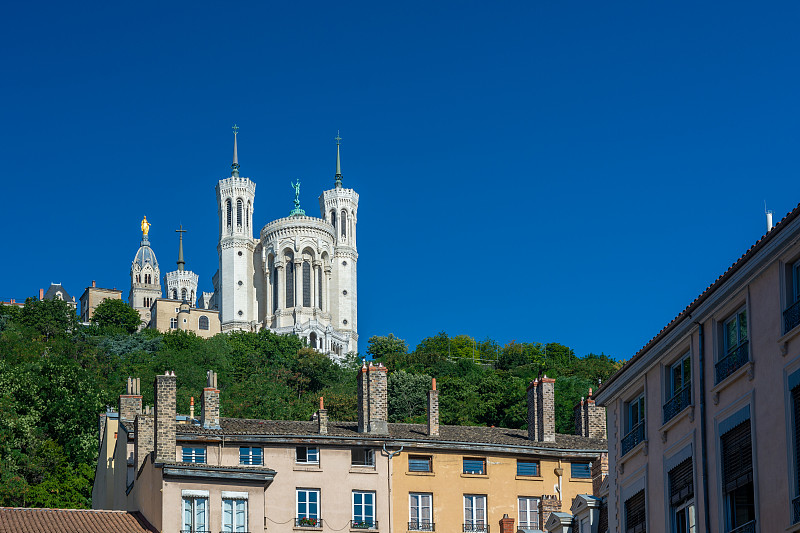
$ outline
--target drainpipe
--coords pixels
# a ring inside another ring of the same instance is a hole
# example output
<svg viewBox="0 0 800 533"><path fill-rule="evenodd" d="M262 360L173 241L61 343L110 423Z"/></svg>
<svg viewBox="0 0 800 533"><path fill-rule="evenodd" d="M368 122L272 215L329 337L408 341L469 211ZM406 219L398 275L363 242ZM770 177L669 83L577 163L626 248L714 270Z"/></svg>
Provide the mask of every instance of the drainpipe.
<svg viewBox="0 0 800 533"><path fill-rule="evenodd" d="M383 447L383 452L387 455L388 469L387 486L389 511L388 522L389 524L388 533L392 533L392 492L391 488L392 466L392 458L402 452L405 446L401 446L400 449L394 452L390 452L386 449L386 445L384 442Z"/></svg>
<svg viewBox="0 0 800 533"><path fill-rule="evenodd" d="M701 455L703 486L703 505L705 529L706 533L710 533L710 524L708 486L708 468L707 447L706 424L705 382L704 343L704 332L703 323L695 322L699 328L699 351L698 356L700 368L699 382L700 404L700 413Z"/></svg>

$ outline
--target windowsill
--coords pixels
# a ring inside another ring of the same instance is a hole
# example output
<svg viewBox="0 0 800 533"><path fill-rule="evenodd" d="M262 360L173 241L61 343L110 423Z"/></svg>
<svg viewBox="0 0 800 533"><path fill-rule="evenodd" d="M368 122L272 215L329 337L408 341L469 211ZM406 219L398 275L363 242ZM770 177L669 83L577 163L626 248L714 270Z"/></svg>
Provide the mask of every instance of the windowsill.
<svg viewBox="0 0 800 533"><path fill-rule="evenodd" d="M799 335L800 335L800 324L799 324L787 332L777 340L777 344L782 344L786 343Z"/></svg>
<svg viewBox="0 0 800 533"><path fill-rule="evenodd" d="M800 522L797 523L789 526L784 530L788 533L793 533L800 532Z"/></svg>
<svg viewBox="0 0 800 533"><path fill-rule="evenodd" d="M620 462L623 463L634 457L644 450L647 445L647 439L644 439L640 442L624 455L620 457Z"/></svg>
<svg viewBox="0 0 800 533"><path fill-rule="evenodd" d="M298 531L321 531L323 528L320 526L295 526L294 525L293 530Z"/></svg>
<svg viewBox="0 0 800 533"><path fill-rule="evenodd" d="M352 527L348 530L351 532L365 532L363 531L376 532L380 530L377 528L370 529L368 528L352 528Z"/></svg>
<svg viewBox="0 0 800 533"><path fill-rule="evenodd" d="M569 480L570 482L585 483L591 483L592 481L591 477L587 478L574 478L572 476Z"/></svg>
<svg viewBox="0 0 800 533"><path fill-rule="evenodd" d="M543 481L544 478L541 476L524 476L516 475L515 478L517 480L538 481Z"/></svg>
<svg viewBox="0 0 800 533"><path fill-rule="evenodd" d="M377 469L373 466L351 466L349 473L370 474L377 474Z"/></svg>
<svg viewBox="0 0 800 533"><path fill-rule="evenodd" d="M488 474L477 474L461 473L461 477L464 478L488 478Z"/></svg>
<svg viewBox="0 0 800 533"><path fill-rule="evenodd" d="M407 470L406 475L415 476L435 476L435 473L431 472L412 472L408 471Z"/></svg>
<svg viewBox="0 0 800 533"><path fill-rule="evenodd" d="M670 429L680 421L688 416L690 412L693 412L695 404L691 403L662 425L659 429L660 432L668 431Z"/></svg>
<svg viewBox="0 0 800 533"><path fill-rule="evenodd" d="M293 468L294 471L300 471L321 472L322 470L319 464L296 464Z"/></svg>
<svg viewBox="0 0 800 533"><path fill-rule="evenodd" d="M738 379L752 371L754 364L753 360L746 362L739 368L710 389L710 394L715 395L732 383L738 381Z"/></svg>

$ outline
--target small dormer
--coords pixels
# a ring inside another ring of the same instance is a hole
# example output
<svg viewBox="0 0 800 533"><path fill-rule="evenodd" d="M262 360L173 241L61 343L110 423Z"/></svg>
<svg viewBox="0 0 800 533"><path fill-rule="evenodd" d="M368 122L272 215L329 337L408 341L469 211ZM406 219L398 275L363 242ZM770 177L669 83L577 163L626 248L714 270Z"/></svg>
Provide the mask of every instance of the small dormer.
<svg viewBox="0 0 800 533"><path fill-rule="evenodd" d="M602 502L601 498L586 494L581 494L576 496L570 509L573 516L573 520L576 525L578 530L582 533L599 533L598 527L600 510Z"/></svg>
<svg viewBox="0 0 800 533"><path fill-rule="evenodd" d="M573 522L573 515L562 512L552 512L545 525L545 531L552 533L571 533L571 530Z"/></svg>

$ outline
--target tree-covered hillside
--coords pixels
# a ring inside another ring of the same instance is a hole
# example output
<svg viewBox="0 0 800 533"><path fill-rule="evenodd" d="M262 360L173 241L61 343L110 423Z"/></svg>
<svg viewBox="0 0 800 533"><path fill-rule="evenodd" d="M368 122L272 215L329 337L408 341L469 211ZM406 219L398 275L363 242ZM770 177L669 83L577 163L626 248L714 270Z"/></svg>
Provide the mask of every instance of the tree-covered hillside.
<svg viewBox="0 0 800 533"><path fill-rule="evenodd" d="M81 326L66 302L29 299L23 308L0 305L0 506L89 507L97 452L97 415L116 403L128 376L141 378L145 405L153 402L152 384L155 374L174 369L178 377L178 412L187 413L192 395L199 401L207 369L218 372L222 416L270 419L308 419L322 395L332 420L356 419L356 370L362 361L353 354L340 366L303 345L297 337L276 335L270 332L221 334L207 340L179 330L164 334L152 330L130 333L130 314L118 304L100 311L98 324ZM440 415L442 424L500 425L515 428L526 427L526 384L541 372L556 378L557 432L572 432L572 409L576 401L617 369L618 364L603 354L579 358L560 344L514 343L502 346L491 340L476 342L468 336L450 337L443 332L425 339L411 352L404 341L391 335L369 338L366 354L389 367L389 421L422 422L425 418L426 395L432 377L437 378L440 395Z"/></svg>

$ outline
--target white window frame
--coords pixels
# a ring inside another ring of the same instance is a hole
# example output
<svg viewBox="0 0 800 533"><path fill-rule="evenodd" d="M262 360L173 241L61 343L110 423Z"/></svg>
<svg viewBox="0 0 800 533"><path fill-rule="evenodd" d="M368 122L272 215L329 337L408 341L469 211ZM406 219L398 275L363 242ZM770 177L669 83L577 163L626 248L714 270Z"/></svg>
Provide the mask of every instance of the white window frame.
<svg viewBox="0 0 800 533"><path fill-rule="evenodd" d="M182 494L181 520L182 524L182 531L197 532L203 532L210 531L209 526L209 514L208 510L209 500L208 495L201 496ZM198 517L202 517L203 520L202 529L198 528ZM190 513L191 518L187 522L187 509Z"/></svg>
<svg viewBox="0 0 800 533"><path fill-rule="evenodd" d="M351 448L351 466L370 468L375 468L375 456L374 449L370 448ZM353 458L352 453L357 450L360 450L364 452L365 459L363 463L359 463L353 462Z"/></svg>
<svg viewBox="0 0 800 533"><path fill-rule="evenodd" d="M747 305L745 304L729 315L722 323L722 349L719 360L723 359L741 346L745 342L749 340L750 327L749 318L749 314L747 310ZM729 346L729 341L727 331L729 323L736 321L736 327L737 343L733 346ZM745 336L741 338L741 326L739 319L742 314L744 314L745 320Z"/></svg>
<svg viewBox="0 0 800 533"><path fill-rule="evenodd" d="M239 446L239 465L252 465L256 466L263 465L264 458L263 457L263 448L257 447ZM245 449L249 450L248 454L245 456L249 458L249 462L242 462L242 450ZM258 450L261 452L255 455L254 450ZM254 462L255 458L259 458L259 462Z"/></svg>
<svg viewBox="0 0 800 533"><path fill-rule="evenodd" d="M518 528L523 529L540 529L539 520L539 509L540 499L535 497L519 496L518 499ZM523 509L523 501L525 505Z"/></svg>
<svg viewBox="0 0 800 533"><path fill-rule="evenodd" d="M696 513L695 500L691 499L683 503L676 507L672 505L671 509L671 533L678 533L678 514L682 511L686 510L686 519L688 523L684 525L686 533L697 533L697 517Z"/></svg>
<svg viewBox="0 0 800 533"><path fill-rule="evenodd" d="M297 446L295 452L295 460L296 464L319 464L319 448L314 446ZM301 460L299 457L299 452L302 448L305 452L306 460ZM310 454L316 458L312 459L309 459ZM313 449L313 454L309 453Z"/></svg>
<svg viewBox="0 0 800 533"><path fill-rule="evenodd" d="M375 491L367 491L353 490L351 496L352 518L353 522L368 522L371 526L362 529L375 529L375 518L376 511L375 507L376 503L375 495L376 495ZM365 511L368 505L372 507L372 515L368 517ZM362 503L356 504L356 496L360 494ZM361 509L361 514L359 515L356 510L356 505L360 505ZM371 498L371 504L366 502L367 497ZM357 516L361 516L360 520Z"/></svg>
<svg viewBox="0 0 800 533"><path fill-rule="evenodd" d="M691 356L690 352L687 352L667 368L667 389L668 397L664 399L668 401L676 396L676 394L682 391L687 385L691 386L692 373L691 364ZM675 378L675 373L676 369L680 369L681 383L679 387L676 387ZM687 365L688 363L688 376L686 375Z"/></svg>
<svg viewBox="0 0 800 533"><path fill-rule="evenodd" d="M194 447L190 446L182 446L182 462L185 462L197 464L206 464L207 460L207 451L206 447L202 446L198 446ZM187 461L186 459L188 450L192 450L188 455L191 460ZM202 461L198 461L199 458L202 458Z"/></svg>
<svg viewBox="0 0 800 533"><path fill-rule="evenodd" d="M487 508L487 496L478 494L464 494L464 525L479 526L485 527L487 523L487 518L486 514ZM482 518L478 518L479 510L482 515Z"/></svg>
<svg viewBox="0 0 800 533"><path fill-rule="evenodd" d="M432 493L419 493L413 492L409 494L409 530L424 531L432 531L433 518ZM416 514L416 520L413 518Z"/></svg>
<svg viewBox="0 0 800 533"><path fill-rule="evenodd" d="M295 509L296 511L295 516L298 520L302 518L320 519L321 493L320 489L312 488L298 488L296 491L296 505ZM316 513L312 513L310 510L311 500L309 497L311 495L316 495ZM306 507L305 513L302 513L300 508L301 502L301 493L305 495L305 499L304 503Z"/></svg>
<svg viewBox="0 0 800 533"><path fill-rule="evenodd" d="M248 499L241 497L222 497L222 512L221 517L222 533L248 533ZM237 523L237 516L243 516L243 521ZM229 515L225 513L229 513L231 522L227 523L225 518ZM225 508L229 506L230 510Z"/></svg>

